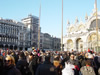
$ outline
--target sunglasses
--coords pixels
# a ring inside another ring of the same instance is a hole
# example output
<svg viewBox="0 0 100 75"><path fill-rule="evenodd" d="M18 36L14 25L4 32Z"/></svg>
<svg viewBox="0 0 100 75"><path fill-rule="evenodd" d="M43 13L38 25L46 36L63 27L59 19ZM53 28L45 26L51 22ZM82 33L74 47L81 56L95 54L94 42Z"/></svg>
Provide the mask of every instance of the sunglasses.
<svg viewBox="0 0 100 75"><path fill-rule="evenodd" d="M12 60L5 60L5 62L10 62Z"/></svg>

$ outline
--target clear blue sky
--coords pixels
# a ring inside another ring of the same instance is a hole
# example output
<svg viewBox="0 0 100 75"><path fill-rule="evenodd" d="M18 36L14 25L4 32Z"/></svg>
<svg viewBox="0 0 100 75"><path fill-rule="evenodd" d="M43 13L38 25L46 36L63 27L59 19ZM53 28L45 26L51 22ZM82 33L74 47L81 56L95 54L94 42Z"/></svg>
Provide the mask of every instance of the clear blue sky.
<svg viewBox="0 0 100 75"><path fill-rule="evenodd" d="M49 34L57 37L61 37L61 32L62 16L62 0L41 0L41 24L40 24L42 29L40 30L44 33L49 33ZM28 16L28 14L31 14L35 16L39 17L39 10L40 0L1 0L0 3L0 17L4 18L5 19L13 19L17 21L22 21L20 20ZM84 21L86 13L90 16L91 12L92 14L92 9L94 8L94 4L95 0L63 0L63 26L64 24L63 30L64 28L63 32L64 36L66 34L67 20L71 21L70 22L70 23L74 23L75 21L75 19L77 16L80 21L80 18ZM97 0L98 3L97 6L98 4L97 8L98 6L98 11L100 11L100 0Z"/></svg>

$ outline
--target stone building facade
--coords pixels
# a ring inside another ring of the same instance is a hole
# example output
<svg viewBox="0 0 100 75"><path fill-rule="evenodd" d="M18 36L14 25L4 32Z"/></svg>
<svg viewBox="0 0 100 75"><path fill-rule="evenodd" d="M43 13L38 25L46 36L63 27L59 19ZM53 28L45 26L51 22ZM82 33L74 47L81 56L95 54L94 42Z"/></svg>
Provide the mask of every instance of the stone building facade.
<svg viewBox="0 0 100 75"><path fill-rule="evenodd" d="M47 33L43 33L43 49L52 49L52 39L51 35Z"/></svg>
<svg viewBox="0 0 100 75"><path fill-rule="evenodd" d="M40 40L40 49L51 50L60 50L60 45L61 41L60 38L54 37L47 33L41 33Z"/></svg>
<svg viewBox="0 0 100 75"><path fill-rule="evenodd" d="M13 49L11 50L21 48L21 50L24 44L24 42L22 42L24 35L24 34L20 32L24 30L22 30L24 26L24 24L23 23L14 21L15 20L7 19L0 18L0 48L5 49ZM20 46L20 47L19 48L19 46Z"/></svg>
<svg viewBox="0 0 100 75"><path fill-rule="evenodd" d="M54 37L52 37L52 49L55 50L61 50L60 46L61 48L61 46L60 42L61 44L61 42L60 38Z"/></svg>
<svg viewBox="0 0 100 75"><path fill-rule="evenodd" d="M95 50L97 50L97 45L99 49L100 47L100 11L98 12L97 13L97 17L98 29L98 33L97 35L96 27L96 7L94 6L93 12L92 12L90 16L89 17L86 13L85 20L85 22L80 21L80 23L76 17L76 19L74 24L70 24L69 20L68 22L67 33L64 37L63 44L64 42L64 50L67 51L67 50L71 51L72 49L78 51L82 51L90 49ZM98 35L98 45L97 42L97 37Z"/></svg>
<svg viewBox="0 0 100 75"><path fill-rule="evenodd" d="M26 42L31 46L29 47L33 47L37 48L38 46L38 30L39 22L39 18L35 16L29 15L27 15L29 16L21 20L23 24L24 22L25 25L28 29L28 34L27 34L29 41Z"/></svg>
<svg viewBox="0 0 100 75"><path fill-rule="evenodd" d="M0 49L4 49L5 50L9 49L14 50L29 50L27 49L33 47L38 48L38 33L39 19L38 17L30 15L28 15L28 17L22 19L21 22L18 22L11 19L6 19L0 18ZM40 28L40 49L49 49L56 50L60 49L60 40L59 38L51 37L52 36L48 33L42 33Z"/></svg>

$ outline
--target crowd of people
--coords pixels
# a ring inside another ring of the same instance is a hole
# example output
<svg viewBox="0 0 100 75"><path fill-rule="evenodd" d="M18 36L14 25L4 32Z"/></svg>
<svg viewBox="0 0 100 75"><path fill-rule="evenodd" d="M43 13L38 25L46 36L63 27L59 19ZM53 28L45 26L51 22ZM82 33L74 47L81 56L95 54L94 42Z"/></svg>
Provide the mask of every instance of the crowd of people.
<svg viewBox="0 0 100 75"><path fill-rule="evenodd" d="M71 51L51 51L37 50L33 49L32 51L28 51L12 50L0 50L0 75L100 75L100 52L97 53L91 50L86 51L82 52L73 51L69 52Z"/></svg>

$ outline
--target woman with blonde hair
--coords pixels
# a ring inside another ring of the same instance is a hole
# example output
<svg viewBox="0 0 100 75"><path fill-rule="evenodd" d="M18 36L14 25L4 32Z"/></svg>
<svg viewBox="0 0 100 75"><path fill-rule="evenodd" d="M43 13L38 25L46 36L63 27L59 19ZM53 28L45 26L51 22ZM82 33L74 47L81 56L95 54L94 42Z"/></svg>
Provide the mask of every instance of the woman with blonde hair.
<svg viewBox="0 0 100 75"><path fill-rule="evenodd" d="M60 62L59 57L60 56L56 55L54 56L53 65L54 65L56 69L58 74L56 75L62 75L62 72L61 72L63 68L63 67Z"/></svg>
<svg viewBox="0 0 100 75"><path fill-rule="evenodd" d="M4 69L3 74L4 75L21 75L20 71L15 67L15 60L13 56L9 55L8 54L5 58L4 62L5 61Z"/></svg>

